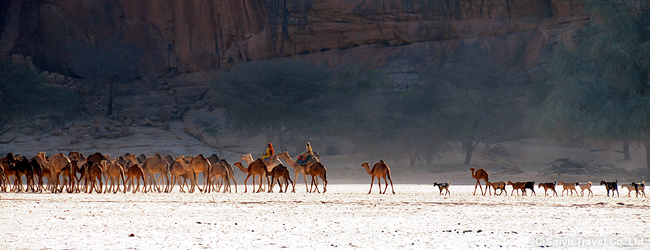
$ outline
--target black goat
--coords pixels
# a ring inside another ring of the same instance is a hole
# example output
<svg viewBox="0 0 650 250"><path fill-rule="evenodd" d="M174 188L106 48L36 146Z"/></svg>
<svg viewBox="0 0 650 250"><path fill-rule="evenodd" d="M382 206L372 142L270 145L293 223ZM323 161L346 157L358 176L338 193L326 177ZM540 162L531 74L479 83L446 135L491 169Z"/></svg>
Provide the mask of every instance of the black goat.
<svg viewBox="0 0 650 250"><path fill-rule="evenodd" d="M532 194L536 195L534 188L535 184L534 186L535 182L533 181L528 181L524 182L524 189L522 190L524 193L525 196L525 191L526 189L530 189L532 192Z"/></svg>
<svg viewBox="0 0 650 250"><path fill-rule="evenodd" d="M645 197L646 197L644 189L645 189L645 181L640 182L642 183L637 183L633 182L631 183L634 187L635 188L637 197L638 197L639 193L642 193L642 196Z"/></svg>
<svg viewBox="0 0 650 250"><path fill-rule="evenodd" d="M447 192L443 195L450 195L449 187L451 182L441 183L434 182L433 185L438 187L440 191L440 194L441 196L444 189Z"/></svg>
<svg viewBox="0 0 650 250"><path fill-rule="evenodd" d="M620 196L618 189L617 180L614 182L607 182L604 180L602 180L600 184L605 186L607 190L607 195L609 198L609 193L611 189L612 193L612 198L615 190L619 198Z"/></svg>

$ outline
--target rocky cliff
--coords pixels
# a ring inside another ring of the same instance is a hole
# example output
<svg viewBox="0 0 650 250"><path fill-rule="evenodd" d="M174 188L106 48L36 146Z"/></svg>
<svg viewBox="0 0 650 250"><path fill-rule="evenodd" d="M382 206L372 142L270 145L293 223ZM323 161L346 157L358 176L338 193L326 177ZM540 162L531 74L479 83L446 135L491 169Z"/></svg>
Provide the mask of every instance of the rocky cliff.
<svg viewBox="0 0 650 250"><path fill-rule="evenodd" d="M469 45L478 45L494 60L505 65L534 68L548 52L558 34L588 21L584 14L582 0L303 0L137 0L9 0L0 2L0 58L9 59L15 54L31 57L35 66L42 69L76 77L78 72L71 60L80 56L79 44L95 48L107 41L117 41L123 45L137 47L142 56L137 65L141 72L151 72L160 76L227 68L241 61L291 56L302 57L332 67L351 62L382 66L398 74L438 64Z"/></svg>

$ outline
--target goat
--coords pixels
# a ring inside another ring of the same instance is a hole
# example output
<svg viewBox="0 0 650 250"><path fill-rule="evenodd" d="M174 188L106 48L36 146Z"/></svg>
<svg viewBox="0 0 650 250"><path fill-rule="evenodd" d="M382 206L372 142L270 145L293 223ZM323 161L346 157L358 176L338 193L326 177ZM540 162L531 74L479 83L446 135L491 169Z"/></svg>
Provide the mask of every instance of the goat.
<svg viewBox="0 0 650 250"><path fill-rule="evenodd" d="M565 190L567 193L571 192L570 194L572 197L574 190L577 196L578 193L576 189L576 183L566 183L561 181L557 183L559 184L557 185L561 185L563 188L562 195L563 197Z"/></svg>
<svg viewBox="0 0 650 250"><path fill-rule="evenodd" d="M634 185L636 190L637 196L638 198L639 192L641 192L643 197L646 197L644 190L645 188L645 181L642 181L642 183L637 183L633 182L630 184Z"/></svg>
<svg viewBox="0 0 650 250"><path fill-rule="evenodd" d="M623 184L622 183L621 188L627 188L628 190L628 197L631 197L630 193L633 191L635 191L636 195L636 197L638 197L640 192L642 193L642 196L645 196L644 187L645 189L645 181L641 182L643 183L637 183L633 182L630 184Z"/></svg>
<svg viewBox="0 0 650 250"><path fill-rule="evenodd" d="M587 190L589 191L588 195L588 197L590 193L593 198L593 193L591 189L592 183L591 181L590 181L586 183L582 183L576 182L575 185L580 187L581 189L581 196L584 196L584 191Z"/></svg>
<svg viewBox="0 0 650 250"><path fill-rule="evenodd" d="M514 183L508 180L507 185L511 185L513 188L513 190L511 192L511 197L516 189L517 192L519 196L519 190L522 190L522 194L525 195L525 183L523 182L518 182Z"/></svg>
<svg viewBox="0 0 650 250"><path fill-rule="evenodd" d="M609 193L611 190L612 194L612 198L615 190L617 194L617 197L621 197L620 196L618 189L617 180L614 182L607 182L604 180L602 180L600 184L605 186L607 190L607 195L609 198Z"/></svg>
<svg viewBox="0 0 650 250"><path fill-rule="evenodd" d="M444 195L448 195L449 194L450 196L449 185L450 187L450 182L443 183L439 183L435 182L433 184L434 186L438 186L440 193L440 195L443 195L442 193L444 189L446 191Z"/></svg>
<svg viewBox="0 0 650 250"><path fill-rule="evenodd" d="M495 194L496 195L500 195L505 192L506 196L507 194L507 192L505 188L507 182L501 181L497 182L486 182L487 186L492 188L494 190ZM497 189L498 190L500 190L500 194L496 194ZM489 194L492 195L490 190L488 187Z"/></svg>
<svg viewBox="0 0 650 250"><path fill-rule="evenodd" d="M540 183L539 182L538 187L542 188L543 187L545 191L545 196L549 195L547 193L548 190L552 190L556 197L557 196L558 196L556 191L555 189L556 185L555 181L554 183Z"/></svg>

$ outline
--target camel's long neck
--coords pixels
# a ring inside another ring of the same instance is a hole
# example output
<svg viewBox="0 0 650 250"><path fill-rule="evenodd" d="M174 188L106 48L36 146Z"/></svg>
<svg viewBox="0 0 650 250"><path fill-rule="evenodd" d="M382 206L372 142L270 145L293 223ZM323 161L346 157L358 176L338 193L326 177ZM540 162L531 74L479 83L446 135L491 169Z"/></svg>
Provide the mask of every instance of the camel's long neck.
<svg viewBox="0 0 650 250"><path fill-rule="evenodd" d="M476 179L475 170L473 169L471 169L472 175L472 177Z"/></svg>
<svg viewBox="0 0 650 250"><path fill-rule="evenodd" d="M368 174L372 175L372 172L368 165L362 165L367 171Z"/></svg>
<svg viewBox="0 0 650 250"><path fill-rule="evenodd" d="M298 165L296 161L292 160L290 156L287 154L283 154L279 156L281 158L291 166L291 167L296 168L297 168Z"/></svg>
<svg viewBox="0 0 650 250"><path fill-rule="evenodd" d="M248 169L243 167L243 166L239 164L235 164L235 166L239 168L243 173L248 174Z"/></svg>

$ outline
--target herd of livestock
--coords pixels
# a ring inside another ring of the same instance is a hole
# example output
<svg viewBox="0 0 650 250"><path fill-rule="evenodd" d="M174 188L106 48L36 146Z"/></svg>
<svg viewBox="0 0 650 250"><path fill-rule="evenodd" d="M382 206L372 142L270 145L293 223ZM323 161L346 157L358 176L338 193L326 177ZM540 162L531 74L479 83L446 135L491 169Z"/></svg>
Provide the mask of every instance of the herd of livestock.
<svg viewBox="0 0 650 250"><path fill-rule="evenodd" d="M209 157L201 155L176 157L156 155L149 157L142 155L126 154L113 159L108 155L97 153L86 156L79 152L70 152L67 156L62 153L47 157L43 151L31 158L10 153L0 159L0 192L41 192L48 191L54 193L66 192L70 193L85 192L89 193L120 192L170 192L177 184L181 192L193 192L197 189L201 192L232 192L231 187L237 192L237 183L233 174L233 167L225 160L214 154ZM289 168L283 165L282 160L290 167L294 169L294 180L303 175L307 192L319 192L319 177L323 184L323 193L327 190L326 168L318 161L303 165L298 164L286 151L271 157L269 161L254 160L251 154L240 156L247 166L239 162L232 164L248 175L243 182L247 193L247 180L252 176L254 192L262 192L265 178L267 192L272 192L277 182L281 192L288 192L289 186L294 193L296 184L291 178ZM512 186L511 195L521 190L524 196L529 189L535 195L535 181L515 182L489 182L487 170L471 168L472 178L476 180L474 195L479 187L483 195L493 191L495 195L507 194L506 185ZM581 188L580 195L594 195L591 190L592 182L560 182L537 183L537 188L544 188L545 194L557 195L556 187L561 186L567 195L579 194L576 188ZM388 180L394 192L390 169L383 161L378 161L371 169L367 162L362 164L372 178L369 194L371 193L375 177L378 179L379 193L387 192ZM637 196L645 197L645 181L620 185L628 190L628 197L634 191ZM618 182L608 182L604 180L599 183L607 188L607 196L618 192ZM450 195L450 182L436 184L441 194ZM382 192L379 180L384 177L385 188ZM485 192L480 184L482 179L486 186ZM202 172L203 186L198 184ZM308 186L307 176L311 176L311 184ZM255 189L255 182L259 179L259 186Z"/></svg>
<svg viewBox="0 0 650 250"><path fill-rule="evenodd" d="M505 192L507 196L506 186L509 185L512 187L511 194L512 196L516 190L518 196L521 189L522 195L526 195L526 190L530 189L535 196L535 181L514 182L508 181L490 182L488 172L484 169L469 168L472 174L472 178L476 180L474 195L476 195L477 188L480 188L482 196L489 192L490 196L493 189L496 196ZM586 191L588 196L593 196L592 188L592 181L582 183L578 182L561 182L553 182L539 183L537 188L543 188L545 192L545 196L548 195L549 189L552 193L550 195L558 196L556 188L560 186L563 188L562 195L563 196L565 192L569 195L578 194L577 187L581 189L580 195L584 196ZM632 191L636 192L636 197L646 197L644 190L645 188L645 181L640 182L632 182L629 184L622 184L621 187L628 189L628 196L631 196ZM618 181L610 182L602 180L599 185L604 185L607 191L607 196L615 193L620 196L618 189ZM449 182L445 183L439 183L435 182L433 186L439 186L441 196L445 190L445 195L449 193ZM480 182L482 179L486 184L486 189L484 192ZM497 189L499 192L497 195Z"/></svg>
<svg viewBox="0 0 650 250"><path fill-rule="evenodd" d="M31 158L10 153L0 159L0 192L39 192L48 191L54 193L66 192L70 193L83 192L91 193L116 192L153 192L170 192L177 184L183 193L187 187L188 192L193 192L197 189L201 192L222 191L231 193L231 180L234 184L235 192L237 192L237 183L233 175L233 168L225 159L219 159L216 154L206 158L202 155L194 156L181 156L174 158L157 154L151 157L143 155L126 154L113 159L108 155L97 153L86 156L79 152L71 152L67 155L60 153L47 157L43 151ZM307 187L307 192L318 191L319 177L324 182L323 191L325 193L327 184L325 167L318 162L307 165L299 165L286 152L273 156L269 162L265 162L260 159L254 160L250 154L240 157L247 163L246 167L240 162L233 164L247 175L244 184L253 176L253 188L259 176L259 188L255 191L259 192L263 189L262 185L264 176L270 193L277 182L281 192L287 192L290 182L295 193L295 184L290 178L288 168L281 164L280 157L296 170L295 179L302 172L307 186L307 175L312 177L311 187ZM202 172L203 187L198 183Z"/></svg>

